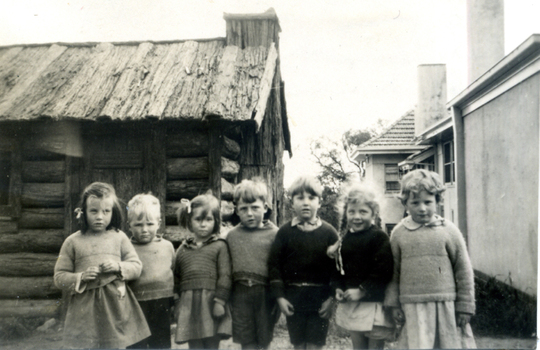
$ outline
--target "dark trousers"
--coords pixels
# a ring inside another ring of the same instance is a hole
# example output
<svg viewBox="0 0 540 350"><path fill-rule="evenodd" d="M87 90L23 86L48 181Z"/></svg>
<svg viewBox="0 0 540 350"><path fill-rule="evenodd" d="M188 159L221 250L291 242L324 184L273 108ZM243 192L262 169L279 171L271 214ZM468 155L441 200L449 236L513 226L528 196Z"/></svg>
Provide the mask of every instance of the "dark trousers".
<svg viewBox="0 0 540 350"><path fill-rule="evenodd" d="M170 318L171 308L173 304L173 298L163 298L154 300L138 301L144 314L151 332L151 336L127 347L129 349L170 349L171 345Z"/></svg>

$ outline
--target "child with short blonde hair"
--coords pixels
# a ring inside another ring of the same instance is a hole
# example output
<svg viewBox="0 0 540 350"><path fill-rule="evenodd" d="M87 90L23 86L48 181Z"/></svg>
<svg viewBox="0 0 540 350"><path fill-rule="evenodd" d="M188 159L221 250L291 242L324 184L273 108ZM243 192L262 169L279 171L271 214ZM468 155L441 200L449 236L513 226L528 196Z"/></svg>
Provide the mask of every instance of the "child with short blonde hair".
<svg viewBox="0 0 540 350"><path fill-rule="evenodd" d="M144 313L152 334L151 336L129 347L136 349L160 349L171 348L170 315L173 299L174 278L173 274L175 258L175 252L172 243L157 235L161 222L161 208L159 200L151 194L137 194L128 203L128 224L132 235L131 240L143 265L141 276L136 280L132 281L130 285Z"/></svg>
<svg viewBox="0 0 540 350"><path fill-rule="evenodd" d="M272 339L274 326L279 316L275 298L271 297L269 287L267 262L271 246L279 229L271 222L264 219L269 210L267 200L267 185L259 179L244 180L234 188L234 200L236 207L236 212L240 219L240 224L230 231L227 238L231 254L234 286L232 296L233 336L233 340L241 344L243 349L267 349Z"/></svg>
<svg viewBox="0 0 540 350"><path fill-rule="evenodd" d="M287 324L291 342L296 349L318 349L325 345L329 322L328 318L332 315L332 303L333 299L329 283L332 277L336 273L333 262L326 255L328 247L335 243L338 238L336 230L329 224L321 220L317 214L322 198L322 189L319 183L312 177L302 176L295 180L288 191L292 197L292 206L296 216L291 221L281 226L272 245L268 263L271 290L273 291L281 311L287 316Z"/></svg>
<svg viewBox="0 0 540 350"><path fill-rule="evenodd" d="M220 226L220 208L218 199L210 194L196 196L193 200L182 199L178 214L178 220L180 227L189 231L188 235L177 250L175 264L175 290L180 296L175 306L175 316L177 323L175 339L176 343L183 343L188 342L190 349L218 349L220 341L230 337L232 330L232 325L230 312L227 302L229 298L232 283L231 274L231 261L226 241L218 237Z"/></svg>
<svg viewBox="0 0 540 350"><path fill-rule="evenodd" d="M339 303L336 312L336 324L349 331L352 342L353 349L383 349L385 340L393 335L393 325L383 309L385 290L392 277L393 269L393 260L388 235L374 224L379 214L379 205L373 192L360 184L353 184L346 187L338 202L338 207L342 220L342 232L340 240L328 250L329 255L335 258L336 264L339 274L332 284L334 288L336 299Z"/></svg>
<svg viewBox="0 0 540 350"><path fill-rule="evenodd" d="M393 317L396 323L404 325L398 344L398 348L452 348L475 347L474 340L469 322L475 311L474 286L474 275L464 239L458 228L451 222L436 214L437 206L442 200L442 193L445 189L437 173L419 169L411 172L403 177L401 199L409 215L400 222L394 229L390 240L394 259L394 271L392 280L387 289L385 305L392 308Z"/></svg>

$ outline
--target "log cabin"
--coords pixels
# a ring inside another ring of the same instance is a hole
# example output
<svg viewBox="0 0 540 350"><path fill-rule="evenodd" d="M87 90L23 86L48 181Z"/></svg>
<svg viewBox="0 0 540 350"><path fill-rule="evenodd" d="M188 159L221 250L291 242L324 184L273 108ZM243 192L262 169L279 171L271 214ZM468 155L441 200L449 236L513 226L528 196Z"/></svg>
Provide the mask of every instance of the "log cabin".
<svg viewBox="0 0 540 350"><path fill-rule="evenodd" d="M279 20L272 8L263 14L225 14L226 38L158 42L84 43L57 43L0 47L0 317L53 317L61 310L61 292L53 286L53 269L63 240L78 229L74 213L83 188L95 180L113 184L119 198L126 202L135 194L150 191L160 199L164 218L161 233L176 244L181 237L175 215L178 201L211 190L218 197L232 192L234 184L245 178L262 177L269 186L272 219L279 224L283 214L283 153L291 151L283 82L281 77L279 50Z"/></svg>

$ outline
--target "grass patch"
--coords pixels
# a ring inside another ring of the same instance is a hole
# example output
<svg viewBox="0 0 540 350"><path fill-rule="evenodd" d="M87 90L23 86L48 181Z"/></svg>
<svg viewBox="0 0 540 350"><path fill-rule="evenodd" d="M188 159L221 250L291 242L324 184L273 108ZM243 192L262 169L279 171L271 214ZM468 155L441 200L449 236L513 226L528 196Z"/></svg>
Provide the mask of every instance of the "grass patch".
<svg viewBox="0 0 540 350"><path fill-rule="evenodd" d="M35 330L47 320L47 318L28 318L11 317L7 318L0 318L0 340L14 340L21 339L27 337L32 334Z"/></svg>

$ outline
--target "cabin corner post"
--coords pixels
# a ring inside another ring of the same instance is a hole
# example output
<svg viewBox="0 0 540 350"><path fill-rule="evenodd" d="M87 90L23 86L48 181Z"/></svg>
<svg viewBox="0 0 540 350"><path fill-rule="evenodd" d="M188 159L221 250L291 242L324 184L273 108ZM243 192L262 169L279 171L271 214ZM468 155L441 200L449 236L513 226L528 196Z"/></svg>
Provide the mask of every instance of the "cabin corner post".
<svg viewBox="0 0 540 350"><path fill-rule="evenodd" d="M223 135L221 125L216 121L210 122L209 131L209 151L208 155L209 169L209 186L213 194L220 202L221 198L221 176L222 178L221 169L222 165L221 163L221 159L223 143Z"/></svg>
<svg viewBox="0 0 540 350"><path fill-rule="evenodd" d="M463 118L461 110L454 106L452 109L452 114L454 129L454 136L455 140L454 147L455 156L457 196L458 226L464 237L464 238L468 246L467 217L466 183L465 156L464 131Z"/></svg>

